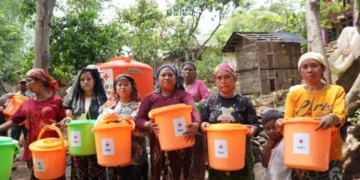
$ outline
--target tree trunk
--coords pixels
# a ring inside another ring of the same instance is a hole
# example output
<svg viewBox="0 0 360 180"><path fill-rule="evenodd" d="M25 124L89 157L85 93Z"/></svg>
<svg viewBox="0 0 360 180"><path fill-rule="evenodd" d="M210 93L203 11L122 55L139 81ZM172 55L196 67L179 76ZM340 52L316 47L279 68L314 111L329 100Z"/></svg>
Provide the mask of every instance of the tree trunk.
<svg viewBox="0 0 360 180"><path fill-rule="evenodd" d="M354 116L356 110L360 108L360 103L357 103L358 100L360 100L360 72L357 78L349 91L346 96L346 110L347 116L351 117ZM360 0L356 0L357 1L354 1L354 17L355 27L356 25L359 29L359 14L360 4ZM359 57L357 60L358 62L360 59Z"/></svg>
<svg viewBox="0 0 360 180"><path fill-rule="evenodd" d="M46 71L47 71L50 63L50 52L49 45L50 29L50 25L51 19L53 12L55 6L56 0L37 0L36 7L36 17L35 38L35 58L33 66L35 68L42 68Z"/></svg>
<svg viewBox="0 0 360 180"><path fill-rule="evenodd" d="M360 103L357 103L358 100L360 100L360 72L352 87L348 93L347 92L346 99L346 110L347 116L351 117L354 116L355 111L359 108L360 108Z"/></svg>
<svg viewBox="0 0 360 180"><path fill-rule="evenodd" d="M321 53L324 56L327 67L329 67L322 39L320 23L320 0L306 0L305 9L306 22L307 30L307 34L309 46L309 51ZM329 83L331 83L331 74L329 68L327 68L324 75L328 82Z"/></svg>

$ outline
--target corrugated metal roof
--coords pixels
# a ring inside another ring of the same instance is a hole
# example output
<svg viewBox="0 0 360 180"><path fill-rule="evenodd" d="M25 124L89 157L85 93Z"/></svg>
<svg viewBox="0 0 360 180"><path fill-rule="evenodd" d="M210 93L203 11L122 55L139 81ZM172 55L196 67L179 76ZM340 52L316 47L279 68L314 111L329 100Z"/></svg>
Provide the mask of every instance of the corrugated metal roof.
<svg viewBox="0 0 360 180"><path fill-rule="evenodd" d="M273 32L269 34L273 34L271 35L278 37L280 39L285 42L291 42L306 43L307 41L307 40L301 37L296 35L296 34L291 33L277 32Z"/></svg>
<svg viewBox="0 0 360 180"><path fill-rule="evenodd" d="M298 43L305 43L308 41L307 40L301 37L300 37L293 33L275 32L270 33L266 32L233 32L233 33L229 38L225 46L223 47L222 52L233 52L235 51L235 47L242 39L246 39L253 42L259 42L263 41L274 42Z"/></svg>

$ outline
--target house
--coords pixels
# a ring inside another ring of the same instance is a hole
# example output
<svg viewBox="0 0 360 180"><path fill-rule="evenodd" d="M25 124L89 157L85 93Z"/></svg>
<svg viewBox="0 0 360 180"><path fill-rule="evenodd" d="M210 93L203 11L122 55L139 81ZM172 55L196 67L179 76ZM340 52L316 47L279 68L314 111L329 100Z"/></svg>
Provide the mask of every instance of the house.
<svg viewBox="0 0 360 180"><path fill-rule="evenodd" d="M323 43L326 44L330 42L338 39L342 30L343 29L348 26L355 26L355 22L353 18L354 1L352 0L345 0L337 1L329 0L325 2L334 3L341 3L345 8L348 4L349 9L344 10L337 14L332 14L328 15L329 23L331 23L331 28L327 29L322 29L322 31Z"/></svg>
<svg viewBox="0 0 360 180"><path fill-rule="evenodd" d="M240 92L243 94L267 94L274 91L282 89L287 89L293 85L301 83L301 78L297 71L297 62L301 54L300 43L306 42L306 40L292 33L282 33L278 32L274 33L260 32L234 32L230 37L222 50L224 59L224 61L235 65L239 80L240 88Z"/></svg>

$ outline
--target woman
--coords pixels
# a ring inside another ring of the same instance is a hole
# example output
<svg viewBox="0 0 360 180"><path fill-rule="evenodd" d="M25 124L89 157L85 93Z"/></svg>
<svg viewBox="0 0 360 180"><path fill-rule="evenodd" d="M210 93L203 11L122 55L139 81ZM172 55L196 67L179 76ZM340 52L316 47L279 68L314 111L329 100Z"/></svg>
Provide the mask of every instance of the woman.
<svg viewBox="0 0 360 180"><path fill-rule="evenodd" d="M202 80L196 79L196 75L197 75L196 71L196 67L194 63L187 61L188 62L184 62L181 73L184 80L184 85L185 89L193 98L195 102L199 102L200 103L209 96L209 93L207 88L205 84Z"/></svg>
<svg viewBox="0 0 360 180"><path fill-rule="evenodd" d="M159 67L156 73L157 86L156 91L144 97L144 99L140 106L137 118L136 119L136 127L141 130L145 130L150 131L149 139L150 141L151 163L151 179L157 180L161 179L165 179L169 180L174 179L188 179L193 170L192 155L192 147L171 151L165 152L160 149L159 138L158 140L157 133L162 130L158 128L157 124L150 120L148 114L152 109L182 103L187 104L192 106L191 119L192 117L192 124L187 125L188 131L184 132L184 137L186 140L193 141L199 126L199 114L192 98L184 89L181 77L179 73L173 65L164 65Z"/></svg>
<svg viewBox="0 0 360 180"><path fill-rule="evenodd" d="M67 113L70 118L74 119L97 119L99 112L99 108L106 102L107 98L105 91L101 83L101 79L97 69L93 69L83 68L78 74L74 83L66 97L65 96L63 105L66 109L70 109ZM105 168L98 165L96 155L91 155L89 156L72 156L71 171L71 179L105 179Z"/></svg>
<svg viewBox="0 0 360 180"><path fill-rule="evenodd" d="M181 73L184 80L184 86L186 90L193 98L195 102L200 103L204 101L209 95L208 89L207 88L205 84L202 80L196 79L196 68L195 64L189 61L188 61L183 64ZM205 136L201 135L202 134L197 134L195 137L195 144L193 147L193 156L194 170L192 174L191 179L197 180L201 180L205 179L206 165L207 155L207 151Z"/></svg>
<svg viewBox="0 0 360 180"><path fill-rule="evenodd" d="M26 84L28 88L34 95L33 97L26 100L11 118L11 121L7 121L7 122L0 126L0 132L5 131L11 127L20 124L28 119L29 123L29 127L27 136L24 148L23 160L27 162L27 165L30 179L36 179L33 172L32 155L29 146L32 142L36 141L41 129L46 125L50 125L56 122L59 122L66 117L64 108L62 110L62 105L63 101L62 98L54 94L58 87L57 81L51 79L50 76L42 69L36 68L27 72L26 77ZM47 131L43 134L42 138L51 137L59 137L55 131ZM65 179L65 175L59 178L60 179Z"/></svg>
<svg viewBox="0 0 360 180"><path fill-rule="evenodd" d="M325 80L322 77L327 67L324 62L324 58L321 54L314 52L308 52L301 56L298 62L298 70L300 74L305 82L305 85L290 92L287 96L286 102L285 121L294 117L313 117L321 121L316 130L321 129L325 129L334 126L336 127L336 139L331 144L329 169L325 172L305 171L302 174L304 180L310 179L314 180L319 179L328 179L333 180L342 178L342 160L343 156L342 151L342 144L340 134L340 127L344 125L345 121L345 93L342 87L335 85L327 84ZM281 120L277 123L280 124Z"/></svg>
<svg viewBox="0 0 360 180"><path fill-rule="evenodd" d="M254 162L250 137L256 134L258 129L258 123L255 109L254 108L250 99L235 92L236 73L233 67L226 63L222 63L216 67L214 72L215 78L215 83L218 89L218 94L209 97L201 104L201 122L202 120L201 128L203 133L205 128L210 124L219 123L238 123L245 124L250 130L249 136L246 137L246 144L245 165L243 169L235 171L222 171L209 168L209 180L233 180L237 179L242 180L254 180Z"/></svg>
<svg viewBox="0 0 360 180"><path fill-rule="evenodd" d="M108 100L100 109L100 113L103 113L99 116L98 121L101 121L105 115L113 113L124 116L130 116L131 119L133 119L137 116L138 110L140 103L137 87L135 80L130 76L126 74L118 75L113 84L113 99ZM145 140L145 134L141 132L136 129L133 133L132 138L132 160L131 165L124 167L106 167L107 180L117 179L134 180L148 180L148 167L146 147Z"/></svg>

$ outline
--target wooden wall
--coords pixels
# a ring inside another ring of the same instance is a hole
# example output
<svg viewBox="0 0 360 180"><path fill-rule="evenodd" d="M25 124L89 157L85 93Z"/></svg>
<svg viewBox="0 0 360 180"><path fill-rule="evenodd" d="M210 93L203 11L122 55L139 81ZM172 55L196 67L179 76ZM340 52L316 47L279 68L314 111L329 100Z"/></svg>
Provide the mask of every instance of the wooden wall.
<svg viewBox="0 0 360 180"><path fill-rule="evenodd" d="M273 91L290 88L293 85L301 83L301 78L297 72L297 62L301 54L300 49L300 44L296 43L274 42L265 41L263 42L258 42L242 47L240 43L236 48L237 69L240 85L240 92L243 94L257 94L255 93L267 94Z"/></svg>

